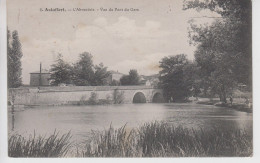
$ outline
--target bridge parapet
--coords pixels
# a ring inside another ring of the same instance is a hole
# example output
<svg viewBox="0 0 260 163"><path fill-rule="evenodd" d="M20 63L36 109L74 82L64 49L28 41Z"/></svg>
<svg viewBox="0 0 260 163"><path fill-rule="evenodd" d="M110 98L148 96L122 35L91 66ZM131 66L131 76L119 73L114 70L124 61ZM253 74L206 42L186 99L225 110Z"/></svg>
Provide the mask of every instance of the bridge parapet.
<svg viewBox="0 0 260 163"><path fill-rule="evenodd" d="M95 91L103 91L120 90L139 90L148 89L152 89L155 87L151 86L67 86L63 87L56 86L52 87L40 87L38 88L40 92L43 91L56 91L54 92L63 91Z"/></svg>
<svg viewBox="0 0 260 163"><path fill-rule="evenodd" d="M113 97L115 91L123 92L124 96L124 103L134 103L134 96L139 92L143 94L145 98L145 102L152 102L154 97L156 93L162 94L162 90L151 86L69 86L67 87L27 87L16 89L12 89L8 90L14 95L15 100L15 104L28 105L56 105L69 103L72 101L79 101L83 99L89 99L92 92L96 93L99 99L105 99L108 97Z"/></svg>

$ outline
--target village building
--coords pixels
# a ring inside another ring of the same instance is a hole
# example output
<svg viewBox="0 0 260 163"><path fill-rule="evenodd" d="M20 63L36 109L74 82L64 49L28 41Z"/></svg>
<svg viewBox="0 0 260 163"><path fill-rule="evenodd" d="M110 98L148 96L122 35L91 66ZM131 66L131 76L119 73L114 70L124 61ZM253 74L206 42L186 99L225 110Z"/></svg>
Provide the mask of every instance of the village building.
<svg viewBox="0 0 260 163"><path fill-rule="evenodd" d="M140 78L139 85L151 86L151 84L150 80L145 79L144 76L141 76Z"/></svg>
<svg viewBox="0 0 260 163"><path fill-rule="evenodd" d="M45 70L40 71L42 72L38 71L30 73L30 86L49 86L50 84L50 80L49 82L50 75L51 75L49 71Z"/></svg>
<svg viewBox="0 0 260 163"><path fill-rule="evenodd" d="M140 78L140 85L151 86L157 86L159 82L159 75L157 74L155 75L147 76L141 75Z"/></svg>
<svg viewBox="0 0 260 163"><path fill-rule="evenodd" d="M110 75L108 76L107 81L109 85L114 81L120 82L121 77L125 74L123 74L117 71L109 71Z"/></svg>

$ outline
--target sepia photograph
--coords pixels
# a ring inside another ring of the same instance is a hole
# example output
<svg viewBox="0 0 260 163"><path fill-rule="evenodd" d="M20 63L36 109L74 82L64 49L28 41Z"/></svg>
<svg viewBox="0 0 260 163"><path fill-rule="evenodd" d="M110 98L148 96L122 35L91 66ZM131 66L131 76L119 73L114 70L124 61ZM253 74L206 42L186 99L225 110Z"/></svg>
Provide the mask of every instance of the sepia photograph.
<svg viewBox="0 0 260 163"><path fill-rule="evenodd" d="M8 158L92 158L96 157L123 158L145 158L216 157L253 157L253 119L252 48L252 0L247 0L91 0L6 0L6 39L7 87L7 108L0 108L7 110L7 138Z"/></svg>

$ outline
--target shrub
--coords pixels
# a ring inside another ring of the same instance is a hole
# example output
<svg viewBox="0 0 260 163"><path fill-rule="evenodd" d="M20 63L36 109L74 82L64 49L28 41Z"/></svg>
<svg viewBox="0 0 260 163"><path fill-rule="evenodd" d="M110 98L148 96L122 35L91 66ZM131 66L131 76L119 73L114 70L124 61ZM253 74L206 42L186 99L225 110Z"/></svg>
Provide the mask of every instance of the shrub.
<svg viewBox="0 0 260 163"><path fill-rule="evenodd" d="M100 105L106 105L111 104L111 100L105 99L100 99L97 104Z"/></svg>
<svg viewBox="0 0 260 163"><path fill-rule="evenodd" d="M114 104L122 104L124 100L124 92L122 91L117 90L119 89L115 89L113 95Z"/></svg>
<svg viewBox="0 0 260 163"><path fill-rule="evenodd" d="M91 92L91 95L88 101L88 104L93 105L94 105L98 104L99 100L98 101L98 96L96 92Z"/></svg>

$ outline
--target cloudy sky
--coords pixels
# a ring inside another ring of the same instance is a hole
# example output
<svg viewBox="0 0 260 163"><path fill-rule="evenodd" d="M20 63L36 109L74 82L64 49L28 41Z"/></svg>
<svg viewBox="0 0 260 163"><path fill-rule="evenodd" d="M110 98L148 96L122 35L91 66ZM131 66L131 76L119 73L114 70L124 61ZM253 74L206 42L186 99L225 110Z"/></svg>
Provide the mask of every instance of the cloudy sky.
<svg viewBox="0 0 260 163"><path fill-rule="evenodd" d="M193 54L195 47L189 45L188 30L189 25L188 21L196 16L196 22L203 23L209 23L213 20L202 17L214 15L208 11L204 11L199 13L193 10L182 11L183 0L79 0L9 0L7 3L8 10L7 17L7 23L10 30L17 30L22 44L23 57L22 60L22 74L24 84L29 84L29 73L35 71L39 70L39 63L42 62L43 68L48 69L57 57L58 53L62 53L66 61L71 63L77 60L79 54L86 51L91 53L95 64L102 62L107 66L109 70L117 70L123 73L128 73L130 69L137 69L139 74L148 75L158 73L159 69L159 61L165 56L174 55L182 53L187 54L189 59L193 59ZM41 12L39 8L65 8L68 12ZM73 10L73 8L78 8L85 9L92 8L96 11L84 11L78 12L68 11L69 9ZM138 9L140 11L115 11L116 8ZM100 8L113 9L114 11L100 11Z"/></svg>

